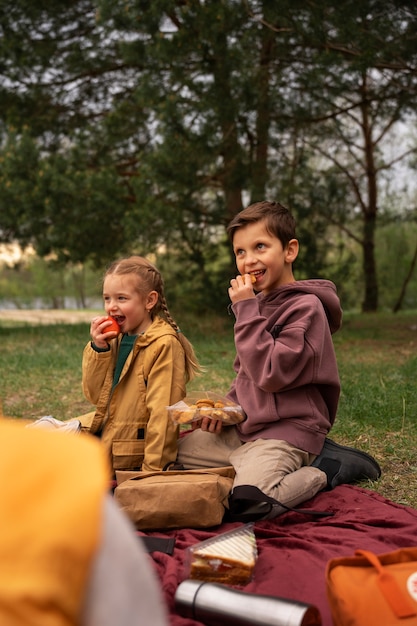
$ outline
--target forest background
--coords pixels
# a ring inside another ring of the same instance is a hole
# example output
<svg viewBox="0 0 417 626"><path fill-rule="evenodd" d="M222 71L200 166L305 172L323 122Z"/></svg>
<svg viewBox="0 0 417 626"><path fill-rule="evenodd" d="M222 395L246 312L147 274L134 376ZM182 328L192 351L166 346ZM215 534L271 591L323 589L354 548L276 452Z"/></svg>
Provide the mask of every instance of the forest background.
<svg viewBox="0 0 417 626"><path fill-rule="evenodd" d="M259 199L274 199L290 207L297 218L301 252L295 268L297 278L324 277L336 282L344 309L368 312L417 308L416 114L417 102L417 4L413 1L341 0L96 0L47 1L1 0L0 13L0 242L35 252L1 268L0 301L10 306L65 307L68 295L82 309L100 295L100 276L105 265L117 256L134 252L153 257L164 273L169 304L197 312L226 310L228 281L236 272L225 232L226 223L244 206Z"/></svg>

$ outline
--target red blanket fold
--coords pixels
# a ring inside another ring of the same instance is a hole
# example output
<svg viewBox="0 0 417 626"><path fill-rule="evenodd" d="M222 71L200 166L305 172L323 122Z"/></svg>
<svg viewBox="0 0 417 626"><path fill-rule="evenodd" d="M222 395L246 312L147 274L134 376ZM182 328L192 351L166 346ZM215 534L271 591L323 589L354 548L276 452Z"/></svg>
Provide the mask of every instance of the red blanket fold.
<svg viewBox="0 0 417 626"><path fill-rule="evenodd" d="M322 492L313 499L303 505L303 509L325 510L334 512L334 516L317 519L293 512L286 513L274 520L255 522L255 529L258 551L258 557L252 581L242 589L251 593L285 598L315 605L321 613L323 626L333 626L326 594L324 573L327 563L330 559L341 556L351 556L356 549L365 549L381 554L406 546L417 546L417 510L391 502L375 493L355 486L343 485L329 492ZM186 578L185 559L187 548L203 540L242 525L238 523L230 523L208 530L185 529L166 532L145 533L146 535L175 538L175 548L172 556L158 552L151 553L163 589L170 614L170 626L200 626L201 622L182 617L175 612L174 597L178 584Z"/></svg>

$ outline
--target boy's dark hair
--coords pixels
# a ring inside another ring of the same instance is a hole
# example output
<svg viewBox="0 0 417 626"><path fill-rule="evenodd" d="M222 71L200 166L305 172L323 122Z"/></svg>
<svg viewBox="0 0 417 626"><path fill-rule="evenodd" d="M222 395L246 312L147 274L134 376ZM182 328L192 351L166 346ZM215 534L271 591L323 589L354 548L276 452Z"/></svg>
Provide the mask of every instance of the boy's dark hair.
<svg viewBox="0 0 417 626"><path fill-rule="evenodd" d="M279 239L284 248L290 240L296 238L296 223L294 218L288 209L277 202L262 201L252 204L238 213L227 226L227 234L232 242L236 231L246 225L251 223L255 223L261 220L265 220L265 225L268 232Z"/></svg>

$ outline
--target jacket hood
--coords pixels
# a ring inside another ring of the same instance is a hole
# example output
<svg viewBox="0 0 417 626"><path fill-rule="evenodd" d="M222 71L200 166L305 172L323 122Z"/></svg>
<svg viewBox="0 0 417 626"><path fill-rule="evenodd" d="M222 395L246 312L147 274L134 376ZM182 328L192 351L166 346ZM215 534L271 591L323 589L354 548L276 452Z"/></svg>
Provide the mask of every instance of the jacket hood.
<svg viewBox="0 0 417 626"><path fill-rule="evenodd" d="M164 335L170 335L174 336L178 338L176 331L172 328L168 322L159 316L156 316L153 320L151 324L148 328L143 335L138 335L137 339L135 343L135 348L139 347L142 348L150 344L159 339Z"/></svg>
<svg viewBox="0 0 417 626"><path fill-rule="evenodd" d="M341 326L342 318L342 311L335 284L329 280L319 279L310 279L308 280L301 280L286 284L265 295L261 293L257 296L261 301L267 305L272 304L282 304L290 294L292 298L296 294L313 294L321 300L329 325L332 334L336 332Z"/></svg>

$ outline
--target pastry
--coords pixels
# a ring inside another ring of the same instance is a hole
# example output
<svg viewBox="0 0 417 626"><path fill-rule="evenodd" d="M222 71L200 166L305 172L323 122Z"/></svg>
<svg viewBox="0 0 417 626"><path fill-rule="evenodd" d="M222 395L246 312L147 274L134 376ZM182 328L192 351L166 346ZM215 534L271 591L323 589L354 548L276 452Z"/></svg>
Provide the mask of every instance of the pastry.
<svg viewBox="0 0 417 626"><path fill-rule="evenodd" d="M169 407L171 417L174 422L178 424L187 424L205 417L220 420L227 425L232 425L243 421L243 414L239 406L219 400L214 400L210 398L199 398L189 405L185 402L178 403L172 407Z"/></svg>
<svg viewBox="0 0 417 626"><path fill-rule="evenodd" d="M215 403L214 404L214 400L207 398L201 398L203 399L198 399L195 403L195 404L197 408L208 407L214 407Z"/></svg>
<svg viewBox="0 0 417 626"><path fill-rule="evenodd" d="M251 282L253 285L256 281L256 276L253 274L249 274ZM242 275L242 277L244 281L244 277Z"/></svg>

